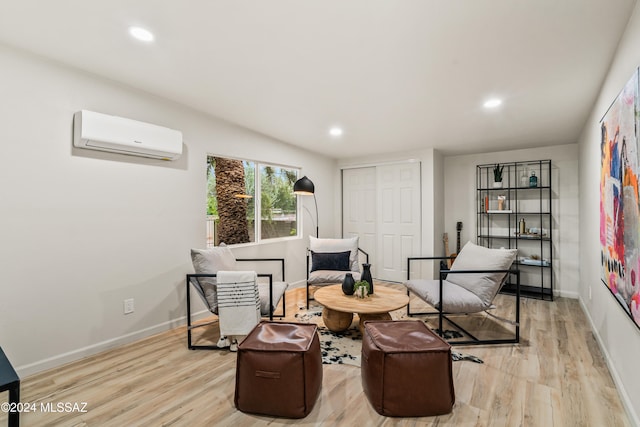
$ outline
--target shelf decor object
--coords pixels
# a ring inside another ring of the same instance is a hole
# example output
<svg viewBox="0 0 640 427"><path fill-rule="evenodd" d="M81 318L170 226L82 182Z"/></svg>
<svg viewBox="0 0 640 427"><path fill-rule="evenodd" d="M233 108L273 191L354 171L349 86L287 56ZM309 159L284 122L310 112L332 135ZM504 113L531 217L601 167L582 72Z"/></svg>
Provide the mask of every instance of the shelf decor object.
<svg viewBox="0 0 640 427"><path fill-rule="evenodd" d="M502 188L503 174L504 165L496 164L493 168L494 179L493 188Z"/></svg>
<svg viewBox="0 0 640 427"><path fill-rule="evenodd" d="M554 248L552 234L554 222L552 212L552 160L534 160L530 161L476 165L476 195L478 209L476 213L476 243L484 247L518 249L518 258L515 263L521 273L521 292L523 296L553 301L554 270L553 265L553 252ZM510 277L501 292L511 293L515 292L514 279ZM502 182L501 188L494 188L495 173L498 166ZM497 202L502 198L502 203Z"/></svg>
<svg viewBox="0 0 640 427"><path fill-rule="evenodd" d="M637 113L640 109L638 94L640 77L637 69L611 105L600 122L601 136L600 147L601 157L600 207L601 279L618 302L635 324L640 328L640 293L638 289L638 277L640 277L640 253L637 237L640 231L640 218L638 214L638 196L637 183L640 176L640 167L635 159L638 152Z"/></svg>

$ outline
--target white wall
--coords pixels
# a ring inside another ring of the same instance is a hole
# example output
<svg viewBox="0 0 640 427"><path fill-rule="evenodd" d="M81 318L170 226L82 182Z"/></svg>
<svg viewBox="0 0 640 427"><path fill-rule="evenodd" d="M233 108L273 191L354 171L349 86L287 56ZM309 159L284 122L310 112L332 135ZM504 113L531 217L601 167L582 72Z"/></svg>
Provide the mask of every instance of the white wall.
<svg viewBox="0 0 640 427"><path fill-rule="evenodd" d="M550 159L552 163L552 211L555 222L552 232L554 244L554 293L561 296L578 298L578 260L579 244L578 225L579 221L578 200L578 144L571 144L557 146L471 155L446 157L444 161L445 200L444 205L445 231L451 236L456 236L456 221L462 221L461 244L470 241L476 242L476 165L492 163Z"/></svg>
<svg viewBox="0 0 640 427"><path fill-rule="evenodd" d="M594 107L579 140L580 154L580 210L581 214L580 229L581 242L580 261L580 299L586 310L592 324L594 332L604 351L613 377L635 425L640 425L640 375L638 370L640 354L640 331L623 311L607 288L600 279L599 207L600 151L600 131L599 122L612 102L640 64L640 3L635 8Z"/></svg>
<svg viewBox="0 0 640 427"><path fill-rule="evenodd" d="M205 245L206 153L214 153L300 167L316 184L321 232L333 235L333 194L335 161L304 151L131 88L0 46L0 137L4 151L0 173L1 251L0 344L21 375L33 373L185 322L185 274L193 271L188 250ZM82 108L154 123L183 131L186 150L182 159L173 163L72 148L72 114ZM304 280L306 238L292 241L234 249L237 256L286 257L288 281ZM123 316L123 299L135 297L135 313ZM315 233L310 216L304 211L305 235Z"/></svg>

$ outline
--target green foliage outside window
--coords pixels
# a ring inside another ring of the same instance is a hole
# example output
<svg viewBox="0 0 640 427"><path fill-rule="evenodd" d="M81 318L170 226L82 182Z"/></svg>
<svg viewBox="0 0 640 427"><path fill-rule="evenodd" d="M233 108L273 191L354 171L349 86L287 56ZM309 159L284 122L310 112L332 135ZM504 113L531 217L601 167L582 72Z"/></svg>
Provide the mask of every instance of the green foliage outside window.
<svg viewBox="0 0 640 427"><path fill-rule="evenodd" d="M297 197L293 193L293 185L297 179L298 170L270 165L258 164L254 162L242 161L242 166L244 170L244 194L243 200L246 205L247 226L249 229L250 241L256 241L255 236L256 216L256 203L260 208L260 218L261 232L260 239L266 239L291 236L297 235ZM217 184L215 174L215 157L207 156L207 214L210 221L220 221L217 191ZM256 171L259 172L260 186L260 194L256 196ZM208 235L208 242L212 243L213 237ZM207 233L211 233L210 226ZM217 225L214 230L220 229Z"/></svg>

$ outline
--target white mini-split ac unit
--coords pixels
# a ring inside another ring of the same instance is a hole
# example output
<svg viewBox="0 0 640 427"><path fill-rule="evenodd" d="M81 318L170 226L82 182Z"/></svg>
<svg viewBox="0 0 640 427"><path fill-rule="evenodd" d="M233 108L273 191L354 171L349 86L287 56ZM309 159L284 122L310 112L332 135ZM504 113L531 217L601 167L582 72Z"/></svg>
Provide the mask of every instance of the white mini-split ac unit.
<svg viewBox="0 0 640 427"><path fill-rule="evenodd" d="M167 160L176 160L182 153L182 133L179 131L147 123L110 115L85 110L81 110L74 115L74 146L76 147Z"/></svg>

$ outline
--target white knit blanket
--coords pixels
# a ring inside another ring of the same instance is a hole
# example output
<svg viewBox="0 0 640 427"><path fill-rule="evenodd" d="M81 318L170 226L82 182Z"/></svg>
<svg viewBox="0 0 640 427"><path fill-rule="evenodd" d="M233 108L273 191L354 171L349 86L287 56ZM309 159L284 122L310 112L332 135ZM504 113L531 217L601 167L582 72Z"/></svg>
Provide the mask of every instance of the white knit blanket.
<svg viewBox="0 0 640 427"><path fill-rule="evenodd" d="M253 271L217 271L217 281L218 311L220 331L221 336L231 336L246 335L260 322L260 302L257 283L257 274Z"/></svg>

